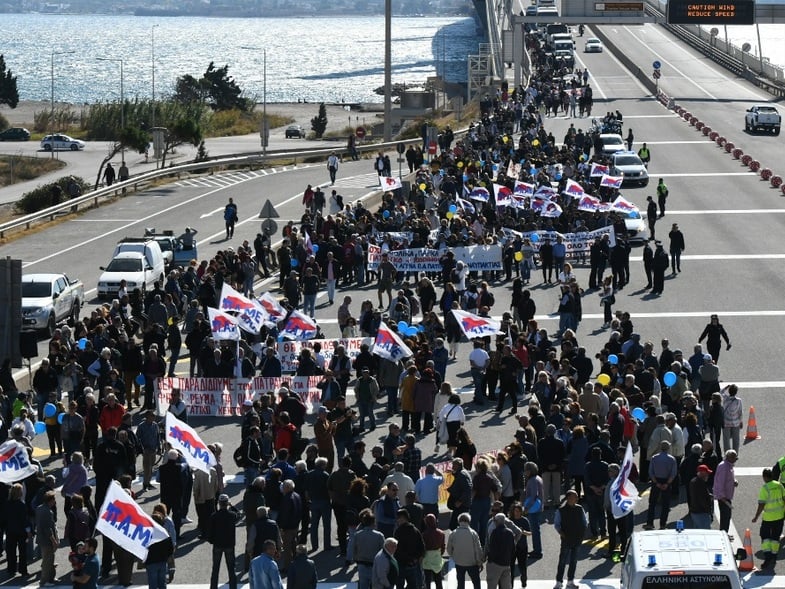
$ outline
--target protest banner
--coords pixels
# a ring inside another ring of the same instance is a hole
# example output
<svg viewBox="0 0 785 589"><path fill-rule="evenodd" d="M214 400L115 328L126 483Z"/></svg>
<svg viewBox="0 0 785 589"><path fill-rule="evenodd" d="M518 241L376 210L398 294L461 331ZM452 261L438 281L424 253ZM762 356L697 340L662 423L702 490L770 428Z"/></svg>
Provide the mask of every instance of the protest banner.
<svg viewBox="0 0 785 589"><path fill-rule="evenodd" d="M346 354L350 359L353 362L360 353L361 346L364 342L369 345L373 344L374 339L370 337L366 338L327 339L296 341L281 341L276 344L278 358L280 359L283 373L293 373L297 370L298 362L298 358L302 349L307 348L313 350L316 344L321 345L321 353L325 359L325 366L322 366L323 369L328 366L334 354L335 349L340 345L344 347Z"/></svg>
<svg viewBox="0 0 785 589"><path fill-rule="evenodd" d="M443 252L435 249L421 248L414 249L392 250L387 252L388 258L398 271L442 272L442 267L439 260ZM485 246L452 247L456 261L463 261L471 271L502 270L502 248L498 245L489 245ZM381 262L381 248L374 245L369 245L368 252L368 270L376 270Z"/></svg>
<svg viewBox="0 0 785 589"><path fill-rule="evenodd" d="M540 245L546 237L553 243L559 235L563 238L567 251L567 258L574 257L579 254L587 255L595 239L607 234L609 237L609 247L615 247L615 234L613 226L606 226L589 232L569 233L561 233L553 231L520 232L507 228L502 228L502 233L509 239L514 239L515 237L528 238L534 251L538 253ZM531 240L532 234L538 234L536 240Z"/></svg>
<svg viewBox="0 0 785 589"><path fill-rule="evenodd" d="M156 379L157 414L162 416L166 414L173 388L178 388L189 416L239 416L242 412L242 405L245 400L254 400L265 394L277 394L278 389L283 386L298 394L305 404L309 412L313 412L313 407L320 405L321 391L317 386L322 377L255 377L251 379L217 378L196 378L176 377Z"/></svg>

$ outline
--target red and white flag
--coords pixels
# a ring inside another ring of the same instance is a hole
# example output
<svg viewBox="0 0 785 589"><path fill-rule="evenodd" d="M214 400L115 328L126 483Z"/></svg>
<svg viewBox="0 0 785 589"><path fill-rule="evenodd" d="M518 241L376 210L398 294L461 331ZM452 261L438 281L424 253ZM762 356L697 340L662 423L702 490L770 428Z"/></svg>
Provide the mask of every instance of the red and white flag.
<svg viewBox="0 0 785 589"><path fill-rule="evenodd" d="M392 176L381 176L379 177L381 189L385 191L390 191L402 188L402 183L400 179Z"/></svg>
<svg viewBox="0 0 785 589"><path fill-rule="evenodd" d="M498 184L493 184L495 196L496 206L504 206L505 207L514 206L513 199L513 193L511 189L505 186Z"/></svg>
<svg viewBox="0 0 785 589"><path fill-rule="evenodd" d="M276 323L282 320L286 317L287 311L275 298L269 291L261 295L257 300L265 310L273 323Z"/></svg>
<svg viewBox="0 0 785 589"><path fill-rule="evenodd" d="M609 166L593 162L591 167L590 174L591 177L601 177L608 174L609 170Z"/></svg>
<svg viewBox="0 0 785 589"><path fill-rule="evenodd" d="M637 206L623 198L620 194L613 202L611 205L611 210L620 212L627 213L638 210Z"/></svg>
<svg viewBox="0 0 785 589"><path fill-rule="evenodd" d="M600 184L601 187L605 187L619 189L621 188L623 180L623 176L611 176L604 174L601 179Z"/></svg>
<svg viewBox="0 0 785 589"><path fill-rule="evenodd" d="M543 217L553 218L558 217L562 214L562 210L560 206L553 201L539 198L533 198L531 204L531 209Z"/></svg>
<svg viewBox="0 0 785 589"><path fill-rule="evenodd" d="M411 350L396 333L389 328L385 322L381 322L379 326L372 353L382 358L395 362L413 355Z"/></svg>
<svg viewBox="0 0 785 589"><path fill-rule="evenodd" d="M240 335L237 318L225 312L208 307L208 312L213 338L217 340L227 340L236 341L240 339Z"/></svg>
<svg viewBox="0 0 785 589"><path fill-rule="evenodd" d="M223 311L241 313L255 308L254 302L237 291L228 284L225 281L222 286L219 310Z"/></svg>
<svg viewBox="0 0 785 589"><path fill-rule="evenodd" d="M31 464L26 448L23 444L11 439L3 443L0 447L0 482L8 485L26 478L37 473L38 471L35 465Z"/></svg>
<svg viewBox="0 0 785 589"><path fill-rule="evenodd" d="M501 329L501 322L488 317L480 317L472 313L453 309L452 312L465 336L470 340L499 333Z"/></svg>
<svg viewBox="0 0 785 589"><path fill-rule="evenodd" d="M317 323L311 318L304 314L297 311L292 311L287 321L285 328L280 332L280 336L288 339L299 340L305 340L314 338L317 331Z"/></svg>
<svg viewBox="0 0 785 589"><path fill-rule="evenodd" d="M130 552L143 561L147 558L149 546L169 537L168 532L147 514L141 508L128 493L118 482L113 480L108 487L104 501L99 513L95 529L124 549Z"/></svg>
<svg viewBox="0 0 785 589"><path fill-rule="evenodd" d="M602 204L602 202L597 198L589 195L585 195L580 198L577 208L579 210L587 212L595 212L599 210Z"/></svg>
<svg viewBox="0 0 785 589"><path fill-rule="evenodd" d="M166 433L166 440L174 449L179 451L184 457L189 466L210 474L210 468L215 466L217 462L213 453L202 440L195 430L179 419L171 412L167 412L165 425Z"/></svg>
<svg viewBox="0 0 785 589"><path fill-rule="evenodd" d="M562 194L568 195L574 198L581 198L585 193L585 192L581 184L571 179L568 179L564 189L562 190Z"/></svg>
<svg viewBox="0 0 785 589"><path fill-rule="evenodd" d="M638 492L636 487L629 479L633 464L633 453L631 444L628 441L624 459L620 468L619 473L612 483L610 490L610 500L612 508L612 512L615 519L619 519L627 515L632 512L639 498Z"/></svg>

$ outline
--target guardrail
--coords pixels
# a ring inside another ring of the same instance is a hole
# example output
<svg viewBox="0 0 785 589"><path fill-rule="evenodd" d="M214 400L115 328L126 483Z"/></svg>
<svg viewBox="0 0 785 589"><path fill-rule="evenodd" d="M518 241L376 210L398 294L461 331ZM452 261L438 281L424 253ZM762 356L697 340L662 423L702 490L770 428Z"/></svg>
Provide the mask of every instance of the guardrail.
<svg viewBox="0 0 785 589"><path fill-rule="evenodd" d="M197 170L204 170L232 166L241 166L262 165L271 161L292 160L296 166L298 160L314 157L325 157L332 153L347 155L349 151L345 148L326 147L324 148L268 153L264 156L259 152L229 155L148 171L128 180L95 190L78 197L4 223L0 224L0 238L4 238L7 232L23 228L28 229L35 223L47 220L53 220L58 214L71 212L81 205L97 206L102 198L113 198L129 190L138 191L142 185L146 185L157 179L175 176ZM402 143L406 144L419 143L420 139L410 139L357 146L358 153L386 151ZM456 136L466 132L462 129Z"/></svg>

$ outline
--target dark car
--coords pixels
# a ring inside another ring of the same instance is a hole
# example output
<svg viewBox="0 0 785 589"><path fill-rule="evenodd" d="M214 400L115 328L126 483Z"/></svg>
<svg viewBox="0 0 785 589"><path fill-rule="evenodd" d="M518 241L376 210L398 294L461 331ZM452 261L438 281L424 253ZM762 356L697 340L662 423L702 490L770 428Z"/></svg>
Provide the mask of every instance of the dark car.
<svg viewBox="0 0 785 589"><path fill-rule="evenodd" d="M12 127L0 132L0 141L28 141L30 138L30 132L24 128Z"/></svg>
<svg viewBox="0 0 785 589"><path fill-rule="evenodd" d="M302 126L298 125L289 125L285 131L285 139L294 138L305 138L306 133Z"/></svg>

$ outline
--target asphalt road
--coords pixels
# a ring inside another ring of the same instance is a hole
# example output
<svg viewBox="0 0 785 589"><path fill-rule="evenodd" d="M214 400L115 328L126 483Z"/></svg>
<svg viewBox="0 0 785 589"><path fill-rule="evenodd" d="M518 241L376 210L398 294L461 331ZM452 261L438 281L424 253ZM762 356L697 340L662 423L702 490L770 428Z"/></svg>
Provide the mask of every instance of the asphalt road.
<svg viewBox="0 0 785 589"><path fill-rule="evenodd" d="M667 214L656 226L661 236L677 221L685 235L687 246L680 275L668 278L663 296L654 297L642 288L645 284L639 249L633 252L631 284L617 295L617 308L630 311L637 333L656 344L663 336L688 354L712 312L718 313L734 344L730 352L723 351L720 361L722 381L738 383L745 408L755 405L761 439L742 446L737 467L738 486L734 511L737 543L745 528L752 527L753 547L758 548L757 526L752 524L761 467L772 465L783 452L780 397L785 381L781 376L779 342L783 316L781 259L785 257L780 238L781 195L652 98L610 54L578 55L591 72L597 101L595 114L618 109L624 114L626 128L633 127L637 146L645 140L652 149L651 177L664 177L670 189ZM212 186L175 185L142 193L60 225L40 235L0 247L0 255L22 256L27 272L61 268L85 280L89 291L116 240L148 226L179 229L186 224L197 227L203 256L224 245L221 211L229 195L238 203L241 222L233 242L254 238L258 225L257 214L266 197L274 200L283 221L300 217L299 197L306 183L326 182L326 169L321 165L283 171L221 187L221 176L203 180ZM782 153L782 137L748 136L742 131L745 105L767 98L740 80L735 80L671 38L658 27L620 27L612 32L639 65L648 67L654 57L663 61L662 89L682 103L689 102L702 119L750 153L771 154ZM517 424L509 416L470 406L468 429L482 452L508 444ZM209 573L208 552L200 546L190 525L178 554L178 583L203 584ZM577 575L593 586L615 586L620 568L597 556L603 547L586 542ZM584 318L578 332L579 340L593 355L609 336L601 329L602 317L596 293L588 292L583 299ZM350 200L368 193L375 183L368 162L342 165L336 187ZM529 565L530 587L552 586L558 543L555 532L546 524L543 531L545 558ZM206 442L224 441L227 462L239 439L237 424L215 419L195 421ZM531 289L538 308L538 320L552 332L557 326L555 288L540 284L535 273ZM321 581L342 583L355 576L334 553L315 553ZM457 388L468 385L468 346L463 344L458 361L448 368L448 378ZM316 314L327 337L338 337L334 307L320 306ZM509 284L494 283L497 302L492 314L499 315L510 306ZM546 124L558 139L572 123L585 129L589 120L549 119ZM625 197L642 207L655 183L646 188L624 190ZM755 576L746 586L784 587L782 577ZM363 297L375 298L375 290L350 290L356 312ZM589 270L579 267L576 271L580 283L586 285ZM365 435L368 445L378 442L381 430ZM671 522L686 513L683 503L672 512ZM240 498L241 486L229 486L233 500ZM647 497L635 510L640 524ZM430 441L421 445L426 456L433 448ZM144 505L155 498L142 495Z"/></svg>

